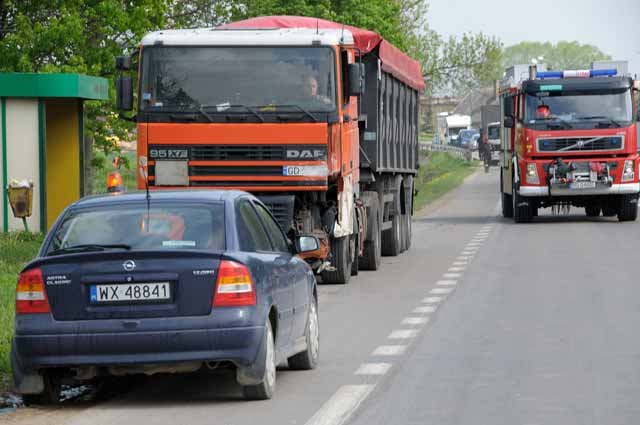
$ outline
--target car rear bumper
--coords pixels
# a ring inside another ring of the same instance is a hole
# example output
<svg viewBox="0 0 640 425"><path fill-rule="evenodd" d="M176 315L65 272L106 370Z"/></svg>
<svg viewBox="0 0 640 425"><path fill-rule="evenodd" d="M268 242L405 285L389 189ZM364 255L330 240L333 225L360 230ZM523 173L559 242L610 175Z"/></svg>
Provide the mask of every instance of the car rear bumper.
<svg viewBox="0 0 640 425"><path fill-rule="evenodd" d="M254 326L249 325L220 327L211 316L169 319L100 320L77 322L57 322L49 315L42 314L19 318L13 342L16 355L22 368L32 370L55 367L106 366L175 363L194 361L230 361L240 366L247 366L254 363L258 355L264 333L264 325ZM26 329L25 333L20 331L20 319Z"/></svg>

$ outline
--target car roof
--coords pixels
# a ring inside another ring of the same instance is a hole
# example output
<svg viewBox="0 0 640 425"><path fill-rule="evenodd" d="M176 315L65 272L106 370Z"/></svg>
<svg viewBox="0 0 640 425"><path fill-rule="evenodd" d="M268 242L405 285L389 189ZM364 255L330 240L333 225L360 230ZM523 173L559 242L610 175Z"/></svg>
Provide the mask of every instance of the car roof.
<svg viewBox="0 0 640 425"><path fill-rule="evenodd" d="M232 202L238 198L246 196L254 197L247 192L235 190L212 190L205 189L201 190L172 190L150 191L150 197L151 201L184 201L188 202L199 201L203 201ZM73 203L70 208L79 208L102 205L114 205L133 202L146 201L146 191L135 191L137 192L119 193L111 193L87 196Z"/></svg>

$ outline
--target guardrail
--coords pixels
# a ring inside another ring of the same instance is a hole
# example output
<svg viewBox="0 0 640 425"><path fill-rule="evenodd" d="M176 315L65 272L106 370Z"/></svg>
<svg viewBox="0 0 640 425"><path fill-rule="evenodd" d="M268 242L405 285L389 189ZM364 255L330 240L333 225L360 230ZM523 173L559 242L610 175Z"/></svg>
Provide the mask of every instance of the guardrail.
<svg viewBox="0 0 640 425"><path fill-rule="evenodd" d="M471 159L471 151L467 149L462 148L444 144L435 144L431 142L420 142L420 150L425 151L446 152L453 155L469 160Z"/></svg>

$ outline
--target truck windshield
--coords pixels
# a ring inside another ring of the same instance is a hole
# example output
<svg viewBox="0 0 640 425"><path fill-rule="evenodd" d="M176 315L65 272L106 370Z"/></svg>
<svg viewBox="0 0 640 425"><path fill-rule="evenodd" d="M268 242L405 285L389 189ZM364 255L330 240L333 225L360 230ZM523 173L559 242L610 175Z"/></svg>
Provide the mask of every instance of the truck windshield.
<svg viewBox="0 0 640 425"><path fill-rule="evenodd" d="M525 123L528 127L544 129L561 127L566 128L586 128L619 127L631 125L632 119L632 102L630 92L627 90L623 92L600 94L564 94L560 92L556 94L551 92L544 96L526 94Z"/></svg>
<svg viewBox="0 0 640 425"><path fill-rule="evenodd" d="M272 112L292 112L311 111L328 112L336 109L336 94L333 53L331 49L324 47L152 47L143 49L140 110L148 112L155 111L181 112L199 110L207 114L238 112L257 114Z"/></svg>

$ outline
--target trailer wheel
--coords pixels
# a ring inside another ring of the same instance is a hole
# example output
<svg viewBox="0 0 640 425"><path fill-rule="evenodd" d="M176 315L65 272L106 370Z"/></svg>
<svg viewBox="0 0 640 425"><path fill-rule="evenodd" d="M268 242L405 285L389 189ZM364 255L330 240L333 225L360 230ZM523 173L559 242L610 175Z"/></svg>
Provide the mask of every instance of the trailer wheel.
<svg viewBox="0 0 640 425"><path fill-rule="evenodd" d="M382 232L382 254L386 256L397 256L401 251L402 234L401 223L401 214L397 214L392 217L392 225L391 229L386 230Z"/></svg>
<svg viewBox="0 0 640 425"><path fill-rule="evenodd" d="M618 213L618 217L619 221L634 221L637 219L638 211L638 195L622 195L620 201L620 205Z"/></svg>
<svg viewBox="0 0 640 425"><path fill-rule="evenodd" d="M410 213L408 213L404 215L405 224L404 222L404 226L405 233L404 244L404 248L405 250L409 250L412 244L412 217Z"/></svg>
<svg viewBox="0 0 640 425"><path fill-rule="evenodd" d="M332 256L331 265L337 270L331 271L323 271L322 274L323 283L347 284L350 280L352 269L353 254L350 250L351 235L346 237L333 238L331 242L331 248Z"/></svg>
<svg viewBox="0 0 640 425"><path fill-rule="evenodd" d="M350 239L350 250L353 254L353 258L351 262L351 276L357 276L359 272L359 264L358 257L360 249L360 239L358 234L354 234Z"/></svg>
<svg viewBox="0 0 640 425"><path fill-rule="evenodd" d="M533 217L533 213L531 203L527 200L520 196L517 192L515 182L513 185L512 200L513 218L516 223L523 223L530 222Z"/></svg>
<svg viewBox="0 0 640 425"><path fill-rule="evenodd" d="M378 270L381 260L381 240L380 223L379 202L377 196L370 201L369 216L367 222L371 225L370 234L370 240L364 241L363 255L359 260L359 265L362 270Z"/></svg>
<svg viewBox="0 0 640 425"><path fill-rule="evenodd" d="M586 205L585 208L586 216L591 217L596 217L600 216L601 209L600 205Z"/></svg>

